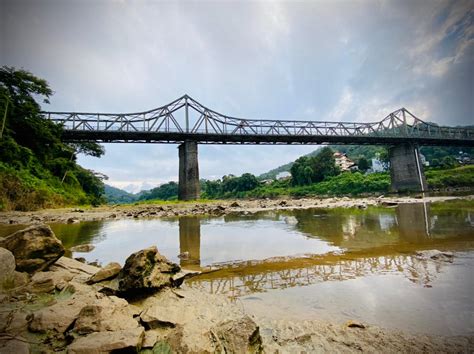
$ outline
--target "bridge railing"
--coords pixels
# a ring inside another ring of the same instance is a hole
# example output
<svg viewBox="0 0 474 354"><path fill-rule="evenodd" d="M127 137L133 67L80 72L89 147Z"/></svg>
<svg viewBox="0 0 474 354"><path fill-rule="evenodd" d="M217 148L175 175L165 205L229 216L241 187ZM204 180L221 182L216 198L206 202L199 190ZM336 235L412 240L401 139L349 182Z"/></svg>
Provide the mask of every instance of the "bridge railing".
<svg viewBox="0 0 474 354"><path fill-rule="evenodd" d="M60 112L43 112L47 118L57 123L62 124L65 130L72 131L119 132L179 133L231 135L280 136L360 136L383 137L402 137L448 139L463 139L474 140L474 128L462 128L444 127L424 122L403 108L391 113L379 122L364 123L356 122L343 122L287 120L244 119L223 115L204 106L188 96L184 96L167 105L148 111L136 113L118 114ZM182 117L178 118L178 114L184 115L184 125Z"/></svg>

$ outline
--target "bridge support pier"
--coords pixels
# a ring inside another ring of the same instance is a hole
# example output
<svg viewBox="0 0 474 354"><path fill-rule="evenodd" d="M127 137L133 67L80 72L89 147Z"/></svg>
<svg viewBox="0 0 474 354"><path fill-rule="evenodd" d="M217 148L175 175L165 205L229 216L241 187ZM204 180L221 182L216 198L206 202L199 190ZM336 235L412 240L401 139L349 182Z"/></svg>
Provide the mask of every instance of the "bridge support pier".
<svg viewBox="0 0 474 354"><path fill-rule="evenodd" d="M419 153L419 149L415 144L409 143L405 143L393 146L389 150L391 182L391 188L393 192L416 191L427 191L427 184Z"/></svg>
<svg viewBox="0 0 474 354"><path fill-rule="evenodd" d="M178 200L194 200L199 198L200 194L199 172L198 161L198 147L197 142L190 141L186 141L179 146L179 179Z"/></svg>

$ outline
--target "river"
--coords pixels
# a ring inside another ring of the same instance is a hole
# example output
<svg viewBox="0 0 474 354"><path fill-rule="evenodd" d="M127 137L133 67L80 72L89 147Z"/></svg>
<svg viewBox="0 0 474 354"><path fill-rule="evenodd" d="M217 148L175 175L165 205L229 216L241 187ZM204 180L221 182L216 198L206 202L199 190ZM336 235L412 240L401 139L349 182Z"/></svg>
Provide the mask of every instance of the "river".
<svg viewBox="0 0 474 354"><path fill-rule="evenodd" d="M474 333L474 227L474 206L472 202L454 202L403 204L390 208L370 207L366 209L311 209L287 211L244 212L217 217L183 217L172 219L111 220L68 224L50 224L66 248L91 242L96 247L90 252L71 255L104 264L113 261L122 263L133 252L155 244L163 255L187 269L200 270L204 273L187 281L186 286L198 288L211 293L221 293L242 304L246 312L271 319L316 319L338 323L349 320L356 320L383 327L415 332L447 335L470 334ZM433 249L454 252L454 259L446 261L427 260L417 256L416 252ZM0 226L0 236L14 231L22 226Z"/></svg>

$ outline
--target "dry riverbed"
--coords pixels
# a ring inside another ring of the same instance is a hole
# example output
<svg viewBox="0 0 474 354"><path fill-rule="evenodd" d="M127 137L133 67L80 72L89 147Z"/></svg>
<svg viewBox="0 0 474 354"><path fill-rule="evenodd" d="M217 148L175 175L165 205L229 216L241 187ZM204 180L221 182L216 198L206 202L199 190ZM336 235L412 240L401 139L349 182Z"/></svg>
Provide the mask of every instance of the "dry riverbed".
<svg viewBox="0 0 474 354"><path fill-rule="evenodd" d="M221 201L202 203L179 203L105 207L86 209L61 209L32 212L10 212L0 214L0 224L36 224L29 229L0 240L0 353L17 353L40 352L99 353L117 350L189 353L187 352L298 352L444 352L471 353L474 349L474 336L436 336L382 329L362 322L328 323L319 321L273 320L264 316L258 317L246 314L239 301L233 302L223 295L212 295L186 285L185 278L193 275L166 259L153 247L131 254L123 268L118 264L108 264L101 268L67 258L49 227L36 225L41 223L130 218L153 218L189 215L222 215L230 213L252 213L264 210L282 210L286 209L384 206L390 207L403 203L444 201L454 199L474 199L470 197L393 198L348 198L239 201ZM435 261L429 254L428 261Z"/></svg>
<svg viewBox="0 0 474 354"><path fill-rule="evenodd" d="M377 206L388 207L395 206L401 203L432 202L438 202L457 199L474 200L474 195L459 197L448 196L444 197L427 197L423 198L405 197L384 197L350 198L346 197L338 198L319 198L285 199L239 200L224 200L208 202L174 202L153 204L102 206L94 208L73 208L51 209L29 212L20 212L16 211L0 213L0 224L19 224L26 225L39 222L48 223L74 223L82 221L95 221L109 219L124 219L157 218L176 217L190 215L213 215L217 216L235 213L242 213L247 214L267 210L286 210L316 208L365 208L369 206Z"/></svg>

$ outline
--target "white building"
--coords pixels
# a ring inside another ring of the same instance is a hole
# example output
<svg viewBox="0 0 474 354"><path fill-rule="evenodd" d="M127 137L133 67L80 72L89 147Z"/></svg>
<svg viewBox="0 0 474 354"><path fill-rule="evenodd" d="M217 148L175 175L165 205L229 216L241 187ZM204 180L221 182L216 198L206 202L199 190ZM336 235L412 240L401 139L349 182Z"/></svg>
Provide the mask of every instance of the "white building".
<svg viewBox="0 0 474 354"><path fill-rule="evenodd" d="M284 172L281 172L276 175L276 179L279 180L286 179L291 177L291 173L286 171L282 171Z"/></svg>
<svg viewBox="0 0 474 354"><path fill-rule="evenodd" d="M371 172L374 173L387 171L386 170L386 168L384 165L382 161L381 161L377 158L372 158L371 161L372 164L370 173Z"/></svg>
<svg viewBox="0 0 474 354"><path fill-rule="evenodd" d="M346 156L346 154L338 152L336 152L332 155L334 156L336 166L338 166L341 171L349 171L352 167L356 165L353 161Z"/></svg>

